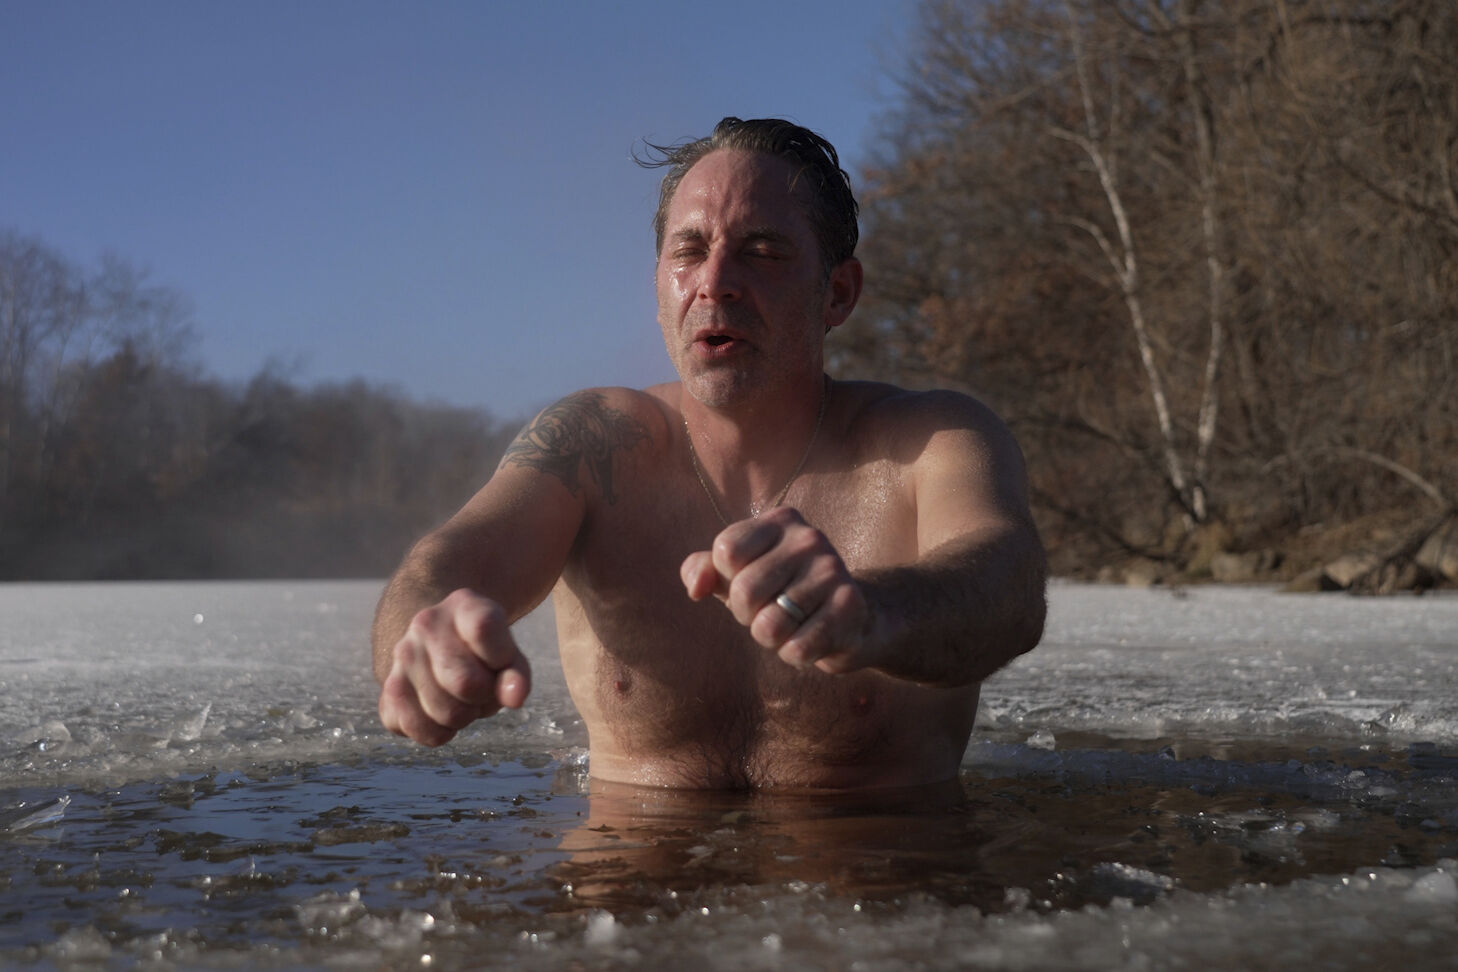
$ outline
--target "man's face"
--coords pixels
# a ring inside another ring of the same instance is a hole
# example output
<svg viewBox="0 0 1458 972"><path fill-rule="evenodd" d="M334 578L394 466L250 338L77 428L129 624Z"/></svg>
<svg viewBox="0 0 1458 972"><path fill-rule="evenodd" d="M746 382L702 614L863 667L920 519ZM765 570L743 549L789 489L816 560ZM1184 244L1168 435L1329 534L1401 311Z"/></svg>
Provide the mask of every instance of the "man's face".
<svg viewBox="0 0 1458 972"><path fill-rule="evenodd" d="M656 275L658 317L668 352L688 392L708 406L728 407L754 394L808 378L819 381L824 330L842 322L847 314L841 268L826 282L817 240L801 199L788 186L794 170L783 159L759 153L723 149L705 156L687 172L670 202ZM859 266L855 266L855 294L859 293Z"/></svg>

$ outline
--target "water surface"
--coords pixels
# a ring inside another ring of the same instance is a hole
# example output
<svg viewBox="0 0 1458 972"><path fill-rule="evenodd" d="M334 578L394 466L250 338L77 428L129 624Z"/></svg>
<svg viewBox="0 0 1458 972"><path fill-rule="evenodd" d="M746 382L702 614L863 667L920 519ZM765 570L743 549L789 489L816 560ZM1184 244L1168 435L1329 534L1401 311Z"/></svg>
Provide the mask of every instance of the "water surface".
<svg viewBox="0 0 1458 972"><path fill-rule="evenodd" d="M364 640L377 583L266 584L14 585L0 589L0 963L23 967L315 967L342 963L407 968L525 962L534 968L996 968L1361 966L1375 962L1443 966L1458 946L1458 664L1458 598L1371 600L1239 590L1143 591L1055 585L1047 643L987 684L978 728L955 785L856 797L651 791L592 783L586 773L585 736L562 686L548 619L533 615L518 629L538 677L528 708L476 726L441 751L422 751L378 728Z"/></svg>

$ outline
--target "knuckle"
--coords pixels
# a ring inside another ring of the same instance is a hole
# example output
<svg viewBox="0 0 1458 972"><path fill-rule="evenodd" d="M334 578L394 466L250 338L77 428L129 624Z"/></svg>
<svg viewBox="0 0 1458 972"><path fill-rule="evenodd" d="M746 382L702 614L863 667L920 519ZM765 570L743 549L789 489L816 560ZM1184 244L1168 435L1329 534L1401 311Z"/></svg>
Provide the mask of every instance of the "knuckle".
<svg viewBox="0 0 1458 972"><path fill-rule="evenodd" d="M811 664L814 656L809 654L805 643L803 639L796 638L781 645L778 650L778 654L781 660L790 665L797 668L804 668Z"/></svg>
<svg viewBox="0 0 1458 972"><path fill-rule="evenodd" d="M482 644L507 627L507 620L505 612L499 604L494 601L482 598L475 598L460 608L457 616L462 635L476 644Z"/></svg>
<svg viewBox="0 0 1458 972"><path fill-rule="evenodd" d="M473 604L475 616L480 627L484 630L496 630L507 626L507 616L503 607L496 600L482 599Z"/></svg>
<svg viewBox="0 0 1458 972"><path fill-rule="evenodd" d="M460 720L462 705L458 702L449 698L433 696L422 700L417 722L423 731L429 732L444 728L458 728L466 724Z"/></svg>
<svg viewBox="0 0 1458 972"><path fill-rule="evenodd" d="M407 668L411 668L417 665L424 656L424 648L419 642L413 639L407 638L402 640L394 647L394 658L398 665Z"/></svg>
<svg viewBox="0 0 1458 972"><path fill-rule="evenodd" d="M758 608L753 605L752 577L742 572L730 582L725 603L736 617L747 624Z"/></svg>
<svg viewBox="0 0 1458 972"><path fill-rule="evenodd" d="M491 692L493 679L477 664L463 662L446 666L437 675L438 682L445 691L454 698L469 701L473 701Z"/></svg>
<svg viewBox="0 0 1458 972"><path fill-rule="evenodd" d="M749 627L750 633L755 642L765 648L777 648L781 643L782 639L779 635L779 622L771 616L771 612L762 610L753 618Z"/></svg>
<svg viewBox="0 0 1458 972"><path fill-rule="evenodd" d="M787 533L785 544L790 551L801 556L819 558L833 558L838 559L826 536L817 529L808 527Z"/></svg>
<svg viewBox="0 0 1458 972"><path fill-rule="evenodd" d="M510 620L506 611L500 604L493 601L488 604L484 616L488 628L493 631L504 631L509 628Z"/></svg>
<svg viewBox="0 0 1458 972"><path fill-rule="evenodd" d="M712 546L712 557L714 563L737 567L741 565L740 545L728 529L720 533L715 539Z"/></svg>
<svg viewBox="0 0 1458 972"><path fill-rule="evenodd" d="M439 624L441 610L439 605L430 605L417 611L410 622L409 629L414 631L427 632L434 630Z"/></svg>
<svg viewBox="0 0 1458 972"><path fill-rule="evenodd" d="M854 583L845 583L835 588L827 599L829 607L838 613L855 613L862 609L864 602L859 588Z"/></svg>
<svg viewBox="0 0 1458 972"><path fill-rule="evenodd" d="M817 556L812 559L805 572L807 582L812 588L827 589L833 588L843 577L845 573L838 559L832 556Z"/></svg>
<svg viewBox="0 0 1458 972"><path fill-rule="evenodd" d="M380 705L382 713L387 710L394 714L406 709L413 700L414 694L405 678L398 674L391 674L381 686Z"/></svg>

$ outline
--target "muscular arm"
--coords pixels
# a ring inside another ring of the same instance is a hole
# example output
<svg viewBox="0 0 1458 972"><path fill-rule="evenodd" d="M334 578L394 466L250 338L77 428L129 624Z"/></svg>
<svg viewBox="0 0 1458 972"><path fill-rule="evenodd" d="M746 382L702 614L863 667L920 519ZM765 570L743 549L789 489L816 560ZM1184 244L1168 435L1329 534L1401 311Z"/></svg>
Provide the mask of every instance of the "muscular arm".
<svg viewBox="0 0 1458 972"><path fill-rule="evenodd" d="M947 542L913 566L869 572L859 578L871 620L865 655L872 666L894 677L931 685L961 685L982 681L1018 655L1032 649L1041 638L1045 616L1045 569L1042 549L1031 526L995 525Z"/></svg>
<svg viewBox="0 0 1458 972"><path fill-rule="evenodd" d="M918 559L910 566L868 572L858 578L871 616L865 651L877 660L872 665L892 676L930 684L953 685L981 681L1020 654L1032 649L1041 638L1046 612L1046 560L1028 509L1025 468L1020 451L1004 424L979 404L948 394L938 396L944 427L931 435L912 468L917 513Z"/></svg>
<svg viewBox="0 0 1458 972"><path fill-rule="evenodd" d="M911 397L884 425L885 433L901 441L919 443L919 453L908 462L914 556L904 565L851 574L828 539L791 509L776 510L759 520L732 525L718 536L712 550L691 556L684 564L684 581L692 598L718 594L759 643L790 664L839 674L871 667L897 679L950 687L978 682L1039 642L1045 617L1045 559L1028 511L1023 461L1015 442L999 420L975 401L947 393ZM808 618L800 624L774 602L782 591L803 608Z"/></svg>
<svg viewBox="0 0 1458 972"><path fill-rule="evenodd" d="M544 411L513 441L492 479L451 520L416 543L390 581L378 605L373 630L373 670L382 687L380 709L385 726L423 742L438 745L475 718L492 713L502 705L520 705L526 694L527 668L510 637L509 625L544 600L559 576L583 522L595 504L614 502L614 465L620 454L648 438L648 430L635 418L611 406L603 392L589 391L570 396Z"/></svg>

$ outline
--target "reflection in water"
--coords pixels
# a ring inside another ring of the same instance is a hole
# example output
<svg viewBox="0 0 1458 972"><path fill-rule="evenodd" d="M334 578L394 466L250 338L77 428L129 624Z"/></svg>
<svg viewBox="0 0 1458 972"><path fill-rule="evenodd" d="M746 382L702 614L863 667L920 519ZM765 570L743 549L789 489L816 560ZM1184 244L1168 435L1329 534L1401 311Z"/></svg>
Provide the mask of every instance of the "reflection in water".
<svg viewBox="0 0 1458 972"><path fill-rule="evenodd" d="M1154 752L1087 738L1057 750L982 738L973 746L970 774L945 786L863 794L797 794L666 791L589 782L578 759L508 763L416 753L327 767L274 766L71 794L68 806L38 789L0 793L4 807L41 807L41 816L0 838L0 963L94 961L207 964L289 965L352 962L418 968L424 958L467 965L486 953L551 968L581 965L632 967L646 949L682 957L714 951L716 967L751 967L793 949L813 967L843 968L891 928L933 927L937 939L896 946L896 962L956 965L937 950L953 939L974 951L998 942L999 915L1054 938L1068 917L1099 909L1182 907L1183 922L1210 921L1251 891L1381 863L1394 869L1385 896L1338 897L1344 884L1307 891L1286 906L1315 916L1352 902L1373 902L1386 922L1429 922L1410 902L1453 910L1458 894L1451 864L1423 872L1458 852L1457 758L1428 745L1390 753L1358 748L1334 755L1220 744L1220 760L1203 744L1153 740ZM1151 941L1148 954L1190 960L1189 948L1164 918L1150 918L1134 930ZM1458 943L1458 930L1439 926L1423 948Z"/></svg>
<svg viewBox="0 0 1458 972"><path fill-rule="evenodd" d="M1113 776L1104 750L1083 750L1062 758L1065 767L1052 773L976 776L938 787L842 795L667 791L591 782L588 820L564 836L560 847L570 856L552 873L562 878L576 904L618 911L662 906L708 888L742 885L781 888L814 886L824 894L893 906L917 895L990 913L1028 906L1046 912L1125 899L1143 905L1176 887L1208 893L1244 883L1282 884L1313 873L1341 873L1366 860L1397 866L1429 864L1458 852L1451 827L1438 824L1431 814L1454 813L1453 795L1420 813L1412 801L1414 783L1429 801L1438 795L1418 782L1424 765L1443 775L1448 766L1434 755L1415 751L1400 769L1418 769L1405 788L1323 784L1337 810L1313 804L1313 781L1320 777L1365 784L1368 772L1394 783L1393 769L1329 764L1323 774L1315 761L1178 760L1166 752L1123 755ZM1211 767L1224 778L1220 786L1209 782Z"/></svg>
<svg viewBox="0 0 1458 972"><path fill-rule="evenodd" d="M985 862L1002 847L1035 839L1036 822L1009 818L985 801L969 800L962 783L860 794L751 793L656 790L591 781L588 819L564 836L560 848L570 856L553 872L564 878L576 903L613 910L646 908L706 888L733 886L819 886L830 894L863 900L889 900L912 891L931 891L948 903L991 907L1001 902L1005 891Z"/></svg>

